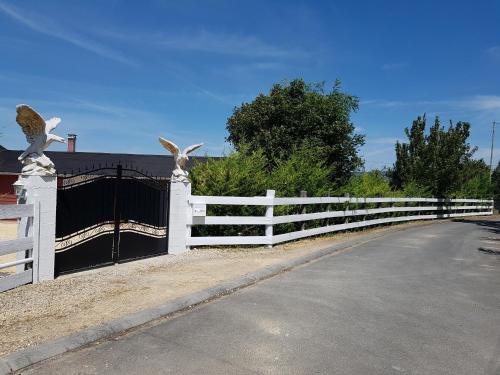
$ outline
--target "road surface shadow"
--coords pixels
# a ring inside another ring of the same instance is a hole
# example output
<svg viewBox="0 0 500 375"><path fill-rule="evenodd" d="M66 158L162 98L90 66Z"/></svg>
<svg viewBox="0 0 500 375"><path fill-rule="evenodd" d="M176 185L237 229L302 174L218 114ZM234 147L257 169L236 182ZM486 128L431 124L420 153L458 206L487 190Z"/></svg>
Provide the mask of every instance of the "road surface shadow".
<svg viewBox="0 0 500 375"><path fill-rule="evenodd" d="M471 219L454 219L453 222L458 222L474 224L480 226L485 229L491 233L496 234L500 234L500 221L489 220ZM500 237L495 239L496 240L500 241Z"/></svg>
<svg viewBox="0 0 500 375"><path fill-rule="evenodd" d="M484 237L480 238L480 240L492 242L497 242L500 247L500 221L487 220L473 219L457 219L453 222L458 222L469 223L477 225L488 231L493 236ZM485 247L481 246L476 249L482 253L494 255L500 255L500 249L493 248L489 247Z"/></svg>
<svg viewBox="0 0 500 375"><path fill-rule="evenodd" d="M478 250L479 251L484 253L496 255L500 255L500 250L492 249L481 247L479 247Z"/></svg>

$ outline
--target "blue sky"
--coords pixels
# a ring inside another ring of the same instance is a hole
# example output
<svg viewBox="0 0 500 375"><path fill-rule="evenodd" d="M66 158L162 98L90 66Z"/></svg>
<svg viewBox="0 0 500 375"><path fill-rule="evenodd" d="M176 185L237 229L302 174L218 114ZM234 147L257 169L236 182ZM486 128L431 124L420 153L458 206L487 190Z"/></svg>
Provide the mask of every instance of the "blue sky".
<svg viewBox="0 0 500 375"><path fill-rule="evenodd" d="M308 1L165 1L161 0L125 1L0 1L0 144L12 149L25 147L25 140L15 121L15 104L28 103L46 117L59 116L63 120L57 129L56 134L77 133L79 151L146 153L165 153L157 141L159 134L183 146L191 142L205 142L200 154L218 155L227 150L225 124L234 107L269 89L273 83L300 77L310 82L325 81L328 88L339 77L346 91L360 97L360 110L352 117L359 131L366 135L366 144L361 151L368 169L393 164L395 139L403 139L403 130L418 115L426 111L429 118L439 114L443 123L462 120L472 122L471 143L479 147L478 157L489 158L491 120L500 121L500 1ZM500 155L500 138L497 138L495 161ZM63 151L64 145L52 147Z"/></svg>

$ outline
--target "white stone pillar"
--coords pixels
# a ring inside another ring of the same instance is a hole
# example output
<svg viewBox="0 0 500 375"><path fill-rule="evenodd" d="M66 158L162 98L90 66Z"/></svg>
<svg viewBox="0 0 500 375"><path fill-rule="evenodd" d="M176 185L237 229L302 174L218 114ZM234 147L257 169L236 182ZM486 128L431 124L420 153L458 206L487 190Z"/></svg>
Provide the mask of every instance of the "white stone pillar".
<svg viewBox="0 0 500 375"><path fill-rule="evenodd" d="M175 255L183 253L190 249L187 244L187 239L191 229L191 212L189 203L189 199L191 195L191 184L187 182L180 182L172 181L170 187L169 219L168 228L169 233L168 238L168 252Z"/></svg>
<svg viewBox="0 0 500 375"><path fill-rule="evenodd" d="M33 265L33 283L41 281L54 279L55 251L55 235L56 213L57 185L57 176L20 175L16 184L24 186L23 198L18 196L18 203L33 204L35 214L33 219L25 220L20 220L19 224L18 233L19 237L33 236L34 245L31 256L34 258ZM18 253L16 257L23 259L25 254Z"/></svg>

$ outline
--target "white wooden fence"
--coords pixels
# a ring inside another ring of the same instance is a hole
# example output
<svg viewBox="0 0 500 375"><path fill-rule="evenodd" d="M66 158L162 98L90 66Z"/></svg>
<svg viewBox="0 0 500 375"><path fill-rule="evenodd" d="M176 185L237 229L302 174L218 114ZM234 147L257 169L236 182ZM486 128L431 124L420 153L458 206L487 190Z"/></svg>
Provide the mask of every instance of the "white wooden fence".
<svg viewBox="0 0 500 375"><path fill-rule="evenodd" d="M271 245L301 238L343 230L397 222L483 215L491 215L493 211L493 201L476 199L457 199L445 200L433 198L356 198L342 197L278 198L274 197L274 191L269 190L266 197L242 197L188 196L189 211L187 237L186 242L187 246L215 245ZM259 236L226 236L192 237L190 228L197 225L260 225L265 226L265 235ZM265 215L261 216L206 216L206 205L266 206ZM343 223L299 230L281 234L273 235L273 225L334 218L345 218ZM305 213L303 209L298 210L298 214L279 216L274 216L274 207L288 205L299 206L304 205L308 206L317 204L325 205L329 208L321 212ZM367 221L364 216L371 216ZM375 206L369 208L364 205ZM372 216L384 216L376 218Z"/></svg>
<svg viewBox="0 0 500 375"><path fill-rule="evenodd" d="M0 292L8 290L24 284L30 283L37 279L38 259L37 245L34 240L38 235L38 231L39 225L36 224L39 216L34 204L16 204L12 205L0 205L0 220L7 219L22 219L19 228L31 228L28 233L24 232L20 229L18 232L18 238L13 240L0 241L0 256L5 256L11 254L16 254L16 260L8 261L4 263L0 263L0 273L5 269L15 267L15 273L8 273L4 276L0 276ZM33 221L27 225L26 221Z"/></svg>

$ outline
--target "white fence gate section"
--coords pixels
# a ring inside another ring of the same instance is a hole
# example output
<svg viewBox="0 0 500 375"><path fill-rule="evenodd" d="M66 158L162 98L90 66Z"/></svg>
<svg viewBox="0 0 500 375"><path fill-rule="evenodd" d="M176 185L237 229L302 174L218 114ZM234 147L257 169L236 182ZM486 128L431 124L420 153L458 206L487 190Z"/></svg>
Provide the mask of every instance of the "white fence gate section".
<svg viewBox="0 0 500 375"><path fill-rule="evenodd" d="M434 198L360 198L338 197L311 197L275 198L273 190L268 190L266 197L248 197L188 196L189 207L186 246L215 245L271 245L301 238L343 230L390 223L419 220L462 217L480 215L491 215L493 211L493 201L476 199L452 199L446 200ZM259 236L223 236L195 237L191 236L191 227L197 225L260 225L265 226L265 235ZM265 216L206 216L207 205L265 206ZM273 226L279 224L317 220L342 217L346 219L340 223L278 234L273 234ZM304 213L305 209L297 210L298 214L274 216L274 207L287 205L307 207L314 205L322 205L328 209L321 211L315 210L311 213Z"/></svg>
<svg viewBox="0 0 500 375"><path fill-rule="evenodd" d="M37 245L33 239L38 237L38 231L39 225L36 224L39 216L33 204L16 204L12 205L0 205L0 220L9 219L20 219L20 224L18 228L31 228L28 233L23 233L21 229L18 232L18 238L13 240L0 241L0 258L10 254L15 254L16 259L2 263L0 262L0 292L8 290L24 284L30 283L37 279L38 261ZM2 270L15 267L15 272L2 273ZM32 221L28 226L26 221Z"/></svg>

